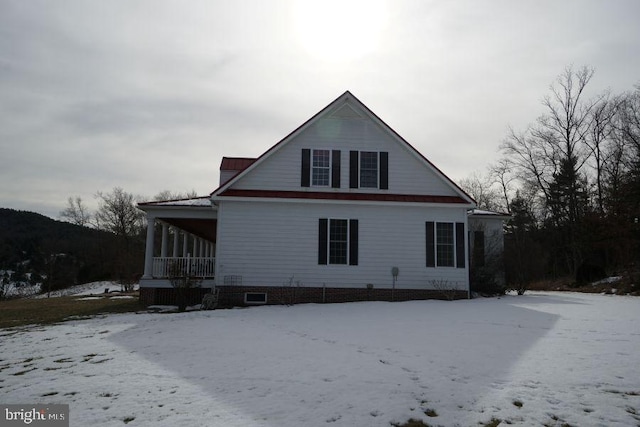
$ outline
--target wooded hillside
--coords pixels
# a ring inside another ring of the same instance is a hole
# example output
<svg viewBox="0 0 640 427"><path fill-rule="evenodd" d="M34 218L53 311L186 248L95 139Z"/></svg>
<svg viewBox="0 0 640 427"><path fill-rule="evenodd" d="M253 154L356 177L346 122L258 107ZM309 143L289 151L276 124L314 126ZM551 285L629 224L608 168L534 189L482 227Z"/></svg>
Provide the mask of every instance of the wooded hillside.
<svg viewBox="0 0 640 427"><path fill-rule="evenodd" d="M0 208L0 269L14 271L13 281L28 281L26 276L33 276L31 282L44 282L53 289L70 285L109 278L112 270L110 265L115 251L115 238L111 233L55 220L37 213Z"/></svg>

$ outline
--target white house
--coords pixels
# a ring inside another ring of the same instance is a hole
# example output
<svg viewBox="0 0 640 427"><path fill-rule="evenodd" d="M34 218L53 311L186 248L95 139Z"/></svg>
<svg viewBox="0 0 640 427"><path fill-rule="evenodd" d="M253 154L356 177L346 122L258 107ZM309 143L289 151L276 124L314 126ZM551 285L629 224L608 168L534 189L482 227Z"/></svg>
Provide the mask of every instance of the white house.
<svg viewBox="0 0 640 427"><path fill-rule="evenodd" d="M367 300L398 300L469 296L469 221L473 221L474 200L353 95L347 91L256 159L223 157L221 166L219 187L206 197L175 201L142 203L138 206L146 212L148 221L147 244L144 273L140 283L141 301L148 304L169 303L174 291L167 276L169 263L178 263L203 278L201 290L193 291L194 301L215 286L219 291L221 304L324 302ZM162 224L162 234L156 238L156 223ZM492 217L484 215L482 221L491 221Z"/></svg>

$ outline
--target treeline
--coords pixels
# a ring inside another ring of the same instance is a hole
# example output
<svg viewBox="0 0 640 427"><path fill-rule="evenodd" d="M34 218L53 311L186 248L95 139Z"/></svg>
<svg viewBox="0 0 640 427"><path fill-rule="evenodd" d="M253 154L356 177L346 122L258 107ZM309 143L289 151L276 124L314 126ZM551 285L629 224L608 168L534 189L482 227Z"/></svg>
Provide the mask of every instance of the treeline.
<svg viewBox="0 0 640 427"><path fill-rule="evenodd" d="M530 282L547 279L568 278L576 284L596 280L604 275L635 268L640 256L640 85L626 92L615 94L610 91L588 95L589 84L595 71L588 67L567 67L551 86L542 103L542 114L523 130L510 129L500 148L503 157L484 174L471 176L461 182L462 187L471 194L482 208L509 213L512 217L506 227L505 256L507 284L525 288Z"/></svg>
<svg viewBox="0 0 640 427"><path fill-rule="evenodd" d="M0 282L0 298L4 297L10 283L20 286L42 284L42 290L53 290L78 283L109 279L111 272L108 255L115 252L115 241L110 233L55 220L36 213L6 209L0 209L0 268L3 272Z"/></svg>
<svg viewBox="0 0 640 427"><path fill-rule="evenodd" d="M66 208L60 212L61 218L71 223L85 227L91 227L109 234L112 238L114 243L114 251L108 255L109 271L109 279L116 281L122 285L125 290L129 290L138 280L143 270L146 230L146 222L144 213L137 208L137 202L148 200L172 200L196 197L197 195L194 191L183 193L176 193L166 190L161 192L150 198L144 198L130 193L119 187L115 187L110 193L97 192L98 207L93 213L79 196L68 198Z"/></svg>
<svg viewBox="0 0 640 427"><path fill-rule="evenodd" d="M80 197L69 197L66 207L60 213L61 222L36 213L0 208L0 270L4 271L0 280L0 298L4 296L9 284L41 284L41 292L47 292L78 284L102 280L111 280L119 282L126 291L139 279L143 268L146 225L144 213L137 208L137 203L144 199L117 187L109 192L96 192L98 204L96 211L91 211ZM195 197L195 193L173 193L169 191L162 191L149 200L168 200Z"/></svg>

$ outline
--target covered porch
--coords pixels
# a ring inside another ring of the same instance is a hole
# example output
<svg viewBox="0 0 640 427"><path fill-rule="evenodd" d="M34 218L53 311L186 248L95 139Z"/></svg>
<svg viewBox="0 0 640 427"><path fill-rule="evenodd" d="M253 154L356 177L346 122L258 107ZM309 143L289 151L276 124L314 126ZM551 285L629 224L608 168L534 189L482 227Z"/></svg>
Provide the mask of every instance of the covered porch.
<svg viewBox="0 0 640 427"><path fill-rule="evenodd" d="M187 274L202 280L201 287L206 288L212 288L215 275L215 261L217 218L217 210L211 203L208 197L192 199L160 202L139 203L139 208L147 214L147 226L144 271L140 281L140 287L171 288L171 278L177 274Z"/></svg>

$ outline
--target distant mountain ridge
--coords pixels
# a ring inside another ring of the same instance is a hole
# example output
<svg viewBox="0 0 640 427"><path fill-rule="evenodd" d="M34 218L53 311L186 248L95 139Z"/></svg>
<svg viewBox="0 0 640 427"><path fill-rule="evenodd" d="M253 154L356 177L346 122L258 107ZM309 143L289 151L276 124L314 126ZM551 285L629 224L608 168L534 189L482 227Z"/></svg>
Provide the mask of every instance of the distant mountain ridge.
<svg viewBox="0 0 640 427"><path fill-rule="evenodd" d="M66 281L70 285L86 281L101 280L108 275L107 261L113 248L114 237L109 233L94 229L56 220L34 212L0 208L0 269L17 270L21 273L36 273L40 275L60 276L60 282Z"/></svg>

